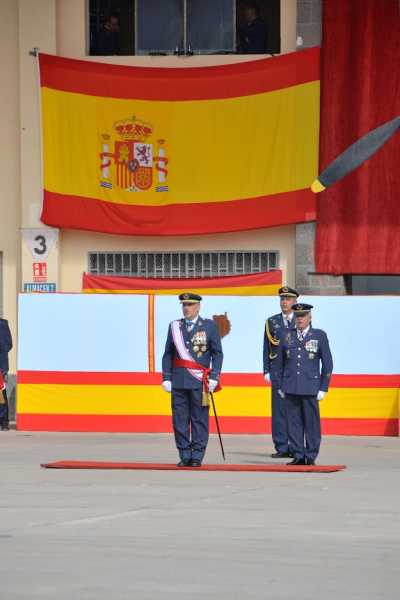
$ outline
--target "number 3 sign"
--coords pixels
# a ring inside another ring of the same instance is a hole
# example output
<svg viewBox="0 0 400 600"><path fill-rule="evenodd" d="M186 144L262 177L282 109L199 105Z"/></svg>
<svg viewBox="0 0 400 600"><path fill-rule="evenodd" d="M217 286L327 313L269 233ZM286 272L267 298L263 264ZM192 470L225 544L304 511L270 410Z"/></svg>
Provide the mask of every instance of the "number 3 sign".
<svg viewBox="0 0 400 600"><path fill-rule="evenodd" d="M23 239L31 254L34 259L46 260L51 250L58 239L58 230L49 228L44 228L42 229L26 229L22 231Z"/></svg>

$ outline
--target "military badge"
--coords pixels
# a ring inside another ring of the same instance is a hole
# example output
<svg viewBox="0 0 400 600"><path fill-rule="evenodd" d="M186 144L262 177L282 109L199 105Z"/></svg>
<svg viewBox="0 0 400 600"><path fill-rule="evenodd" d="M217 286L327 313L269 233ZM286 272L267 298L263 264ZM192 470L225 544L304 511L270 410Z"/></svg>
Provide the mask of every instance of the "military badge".
<svg viewBox="0 0 400 600"><path fill-rule="evenodd" d="M314 359L315 358L315 354L313 353L309 353L309 359Z"/></svg>

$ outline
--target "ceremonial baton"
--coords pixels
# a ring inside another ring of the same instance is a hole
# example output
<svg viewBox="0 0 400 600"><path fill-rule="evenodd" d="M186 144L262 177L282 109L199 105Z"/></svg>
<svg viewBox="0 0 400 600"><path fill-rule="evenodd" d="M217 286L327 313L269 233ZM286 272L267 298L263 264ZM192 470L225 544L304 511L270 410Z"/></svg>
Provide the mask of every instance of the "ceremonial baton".
<svg viewBox="0 0 400 600"><path fill-rule="evenodd" d="M221 435L218 419L214 400L213 395L214 394L210 392L211 399L214 413L217 431L218 433L221 450L224 461L226 460L225 455L224 448Z"/></svg>

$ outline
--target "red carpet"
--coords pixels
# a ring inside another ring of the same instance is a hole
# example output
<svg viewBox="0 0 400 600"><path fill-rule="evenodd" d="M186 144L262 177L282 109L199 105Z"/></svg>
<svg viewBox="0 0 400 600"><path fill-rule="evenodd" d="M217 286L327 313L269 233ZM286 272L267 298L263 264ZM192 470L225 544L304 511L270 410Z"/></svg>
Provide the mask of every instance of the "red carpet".
<svg viewBox="0 0 400 600"><path fill-rule="evenodd" d="M118 462L88 461L73 461L59 461L41 464L42 468L67 469L109 469L132 470L147 470L206 471L255 472L310 472L327 473L339 471L345 469L346 465L288 466L284 464L205 464L200 468L187 467L183 468L179 468L174 464L152 463Z"/></svg>

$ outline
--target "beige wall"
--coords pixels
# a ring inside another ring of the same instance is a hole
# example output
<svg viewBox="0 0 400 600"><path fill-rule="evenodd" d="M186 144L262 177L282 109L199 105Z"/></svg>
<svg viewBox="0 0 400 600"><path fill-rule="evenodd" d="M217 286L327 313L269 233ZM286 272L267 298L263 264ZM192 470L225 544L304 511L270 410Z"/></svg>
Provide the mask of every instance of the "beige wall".
<svg viewBox="0 0 400 600"><path fill-rule="evenodd" d="M4 311L16 338L16 297L21 285L21 261L32 261L25 249L21 252L20 228L43 227L39 219L41 204L41 164L39 102L37 60L28 53L35 46L41 51L72 57L134 65L173 66L188 66L229 63L255 59L255 56L133 57L86 57L87 31L86 0L0 0L1 17L0 24L0 74L2 82L0 124L0 250L3 256ZM87 253L91 250L156 250L165 248L181 250L202 249L258 249L279 251L285 280L290 285L294 280L295 227L289 226L249 232L190 238L121 237L70 231L62 231L56 264L60 264L60 282L62 291L80 291L82 271L86 270ZM295 51L296 31L296 0L281 0L281 38L282 52ZM13 371L15 368L15 352L11 357Z"/></svg>
<svg viewBox="0 0 400 600"><path fill-rule="evenodd" d="M169 237L160 239L155 237L130 237L114 236L103 234L89 234L85 232L71 231L63 231L61 235L61 243L63 250L61 269L61 284L63 291L81 291L82 273L87 270L87 256L90 251L116 251L120 250L133 251L173 250L178 249L183 251L204 250L226 250L230 249L245 250L263 250L280 251L280 266L283 270L284 280L290 284L294 278L294 249L295 225L247 232L189 237Z"/></svg>
<svg viewBox="0 0 400 600"><path fill-rule="evenodd" d="M3 259L3 303L4 315L9 321L14 339L16 338L16 295L19 283L19 237L20 209L19 128L19 75L18 20L18 4L13 0L0 0L0 81L2 82L0 94L1 101L0 122L0 179L1 183L0 194L0 249ZM15 348L11 355L11 371L15 370Z"/></svg>

